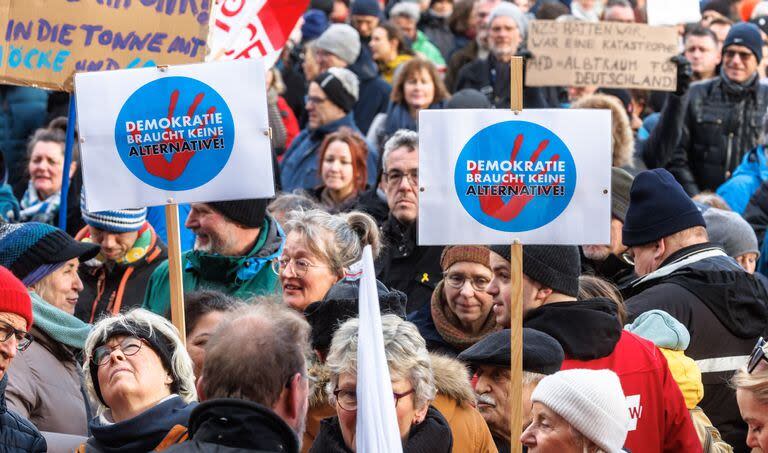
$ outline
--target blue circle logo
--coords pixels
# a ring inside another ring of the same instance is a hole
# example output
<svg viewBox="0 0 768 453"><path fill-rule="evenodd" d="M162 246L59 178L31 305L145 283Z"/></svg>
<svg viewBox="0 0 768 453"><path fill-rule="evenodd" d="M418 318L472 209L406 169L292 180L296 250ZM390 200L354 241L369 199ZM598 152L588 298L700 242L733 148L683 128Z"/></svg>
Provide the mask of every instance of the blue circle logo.
<svg viewBox="0 0 768 453"><path fill-rule="evenodd" d="M522 232L539 228L553 221L567 208L575 190L577 175L575 164L570 151L559 137L548 129L537 124L523 121L507 121L488 126L473 136L463 148L456 163L454 181L457 195L464 209L479 223L493 229L508 232Z"/></svg>
<svg viewBox="0 0 768 453"><path fill-rule="evenodd" d="M145 84L131 95L120 110L115 127L115 140L117 152L125 165L137 178L149 185L159 189L180 191L194 189L207 183L217 176L227 163L233 148L235 129L232 114L224 99L209 85L189 77L166 77Z"/></svg>

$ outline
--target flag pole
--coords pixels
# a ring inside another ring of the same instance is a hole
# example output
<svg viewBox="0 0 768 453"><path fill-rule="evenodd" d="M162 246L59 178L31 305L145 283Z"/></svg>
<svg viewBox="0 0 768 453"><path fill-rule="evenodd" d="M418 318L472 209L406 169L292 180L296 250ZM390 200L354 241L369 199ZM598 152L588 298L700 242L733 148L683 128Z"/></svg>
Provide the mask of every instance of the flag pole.
<svg viewBox="0 0 768 453"><path fill-rule="evenodd" d="M66 232L67 221L68 199L68 194L70 183L70 170L72 161L76 123L76 110L75 95L73 90L70 96L69 102L67 127L66 134L64 158L64 163L62 175L62 184L60 194L60 201L58 217L58 227Z"/></svg>

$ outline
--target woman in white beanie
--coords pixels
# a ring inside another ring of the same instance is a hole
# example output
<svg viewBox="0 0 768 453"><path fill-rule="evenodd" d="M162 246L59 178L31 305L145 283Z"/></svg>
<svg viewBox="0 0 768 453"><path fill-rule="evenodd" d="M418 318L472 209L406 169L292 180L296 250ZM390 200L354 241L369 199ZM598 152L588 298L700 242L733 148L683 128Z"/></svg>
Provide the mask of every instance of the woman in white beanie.
<svg viewBox="0 0 768 453"><path fill-rule="evenodd" d="M595 370L574 369L559 372L543 378L532 394L532 422L521 436L521 441L528 449L529 453L615 453L621 451L628 432L629 414L620 382L616 374L609 370Z"/></svg>

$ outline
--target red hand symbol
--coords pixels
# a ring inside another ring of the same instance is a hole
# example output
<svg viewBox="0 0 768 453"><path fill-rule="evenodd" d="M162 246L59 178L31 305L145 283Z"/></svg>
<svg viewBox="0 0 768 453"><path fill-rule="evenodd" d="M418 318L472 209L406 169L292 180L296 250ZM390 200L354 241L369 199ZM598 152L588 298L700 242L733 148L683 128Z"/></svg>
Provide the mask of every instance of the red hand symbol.
<svg viewBox="0 0 768 453"><path fill-rule="evenodd" d="M505 203L501 195L480 195L479 199L481 210L488 215L499 220L506 222L510 221L518 216L529 202L533 200L534 195L512 195L509 201ZM520 134L515 138L514 147L511 153L510 162L514 163L523 144L524 135ZM530 162L536 163L541 153L546 149L550 141L545 139L541 141L536 149L531 155ZM513 182L507 181L501 183L502 186L511 187L519 189L526 185L524 181L520 181L518 178L510 178ZM555 153L550 160L555 161L559 161L559 155ZM473 176L481 173L475 168L472 172ZM537 174L541 175L546 174L548 170L544 169ZM550 188L558 185L561 183L551 183ZM508 171L506 175L514 175L513 171Z"/></svg>

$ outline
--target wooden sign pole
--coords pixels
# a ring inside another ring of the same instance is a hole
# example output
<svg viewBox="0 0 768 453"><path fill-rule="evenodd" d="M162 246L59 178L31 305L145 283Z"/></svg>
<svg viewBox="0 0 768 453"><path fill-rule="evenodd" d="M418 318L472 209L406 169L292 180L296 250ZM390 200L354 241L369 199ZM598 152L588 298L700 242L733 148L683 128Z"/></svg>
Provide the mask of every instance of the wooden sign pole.
<svg viewBox="0 0 768 453"><path fill-rule="evenodd" d="M516 239L511 246L511 261L510 265L511 287L510 321L511 339L511 390L510 397L511 405L510 430L511 452L516 453L522 453L522 445L520 441L522 430L522 321L523 313L522 306L523 262L523 245ZM510 106L516 115L523 109L523 57L514 56L511 61L511 77Z"/></svg>
<svg viewBox="0 0 768 453"><path fill-rule="evenodd" d="M170 289L170 296L171 318L172 322L179 332L182 343L186 345L184 304L183 293L183 278L181 266L181 256L180 233L178 205L169 200L171 202L165 206L166 224L168 243L168 254Z"/></svg>

